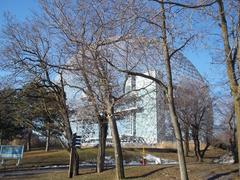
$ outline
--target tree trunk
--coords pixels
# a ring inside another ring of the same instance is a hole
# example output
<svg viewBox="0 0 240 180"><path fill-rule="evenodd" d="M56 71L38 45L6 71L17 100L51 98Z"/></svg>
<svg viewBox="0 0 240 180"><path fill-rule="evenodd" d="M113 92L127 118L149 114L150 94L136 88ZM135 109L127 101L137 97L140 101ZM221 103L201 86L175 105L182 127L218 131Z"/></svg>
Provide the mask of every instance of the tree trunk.
<svg viewBox="0 0 240 180"><path fill-rule="evenodd" d="M67 147L69 152L72 145L72 138L73 136L71 127L69 119L68 114L63 114L62 117L63 115L65 126L65 130L64 128L65 132L65 136L68 141Z"/></svg>
<svg viewBox="0 0 240 180"><path fill-rule="evenodd" d="M174 111L174 107L171 102L170 104L169 102L170 117L171 115L172 124L173 126L176 139L176 143L177 147L178 157L180 169L181 179L184 180L188 180L188 177L186 163L184 154L184 150L183 145L182 136L179 123L177 119L176 112Z"/></svg>
<svg viewBox="0 0 240 180"><path fill-rule="evenodd" d="M240 149L240 99L235 99L234 102L235 113L237 126L237 144L238 156L238 160L240 160L240 151L239 153ZM239 176L240 174L240 163L238 164L239 166Z"/></svg>
<svg viewBox="0 0 240 180"><path fill-rule="evenodd" d="M238 159L237 146L237 138L236 127L236 123L234 119L235 110L234 109L234 105L233 108L233 112L231 113L229 118L228 121L230 133L230 136L229 141L230 147L229 151L230 151L234 159L234 163L238 163Z"/></svg>
<svg viewBox="0 0 240 180"><path fill-rule="evenodd" d="M74 168L75 166L74 172L74 176L80 175L79 174L79 155L76 148L75 149L75 164Z"/></svg>
<svg viewBox="0 0 240 180"><path fill-rule="evenodd" d="M3 141L3 130L0 131L1 132L0 135L0 145L2 145Z"/></svg>
<svg viewBox="0 0 240 180"><path fill-rule="evenodd" d="M105 153L106 145L106 141L108 125L106 122L101 121L101 123L99 120L99 144L98 148L97 165L97 172L99 173L103 171L104 169Z"/></svg>
<svg viewBox="0 0 240 180"><path fill-rule="evenodd" d="M49 151L50 139L50 130L48 127L47 132L46 140L45 151L48 152Z"/></svg>
<svg viewBox="0 0 240 180"><path fill-rule="evenodd" d="M71 124L69 118L69 114L68 110L69 110L67 105L66 98L66 94L64 89L65 85L64 83L62 71L60 74L60 80L61 84L58 88L57 101L59 102L59 106L60 110L64 123L64 130L66 134L65 136L68 141L68 148L69 152L72 145L72 139L73 135L71 127Z"/></svg>
<svg viewBox="0 0 240 180"><path fill-rule="evenodd" d="M63 119L64 117L65 129L65 136L68 141L67 147L71 158L70 157L70 161L69 165L73 164L73 167L69 167L68 177L72 177L73 173L75 174L73 175L78 175L79 173L79 157L76 151L76 148L71 146L73 145L73 135L71 127L67 110L66 105L67 104L62 104L65 105L65 108L62 109L64 113L62 115Z"/></svg>
<svg viewBox="0 0 240 180"><path fill-rule="evenodd" d="M232 96L233 96L235 112L236 121L237 127L236 125L237 133L237 139L238 155L238 159L240 159L240 85L236 77L235 70L235 62L238 61L239 63L240 55L240 51L239 47L237 47L238 49L237 58L235 57L237 59L234 59L232 51L230 44L227 21L225 13L223 1L222 0L218 0L217 2L218 6L218 11L220 19L221 25L222 36L224 44L225 58L227 69L227 73L231 91ZM238 23L240 24L240 9L239 11L238 16L239 21ZM239 174L240 176L240 162L238 166ZM239 24L238 26L238 32L240 28ZM238 44L240 43L238 38Z"/></svg>
<svg viewBox="0 0 240 180"><path fill-rule="evenodd" d="M68 177L71 178L73 177L74 169L75 166L74 165L76 161L75 160L76 153L75 152L75 147L71 147L70 150L70 154L69 152L70 157L69 162Z"/></svg>
<svg viewBox="0 0 240 180"><path fill-rule="evenodd" d="M32 133L32 129L30 128L28 128L27 141L26 147L26 151L31 151L31 145Z"/></svg>
<svg viewBox="0 0 240 180"><path fill-rule="evenodd" d="M200 145L198 137L198 129L197 129L193 127L192 133L192 137L194 142L194 152L196 157L196 161L201 162L202 162L202 160L200 150Z"/></svg>
<svg viewBox="0 0 240 180"><path fill-rule="evenodd" d="M192 137L194 141L194 150L196 158L198 162L203 162L203 160L205 153L210 145L209 141L210 140L206 139L206 147L205 145L204 149L201 150L201 144L199 140L199 129L195 129L194 131L193 129L192 136Z"/></svg>
<svg viewBox="0 0 240 180"><path fill-rule="evenodd" d="M195 140L194 141L194 152L196 159L197 162L199 159L197 151L197 144Z"/></svg>
<svg viewBox="0 0 240 180"><path fill-rule="evenodd" d="M195 138L194 141L194 147L196 158L198 162L202 162L203 160L203 158L201 154L200 145L199 141L197 137L193 137Z"/></svg>
<svg viewBox="0 0 240 180"><path fill-rule="evenodd" d="M199 149L197 139L196 131L194 127L193 126L192 133L192 137L194 144L194 152L196 159L196 161L199 161L200 158L198 150Z"/></svg>
<svg viewBox="0 0 240 180"><path fill-rule="evenodd" d="M203 150L200 150L200 153L201 161L202 163L205 153L210 145L208 142Z"/></svg>
<svg viewBox="0 0 240 180"><path fill-rule="evenodd" d="M239 161L238 154L237 139L237 131L235 126L233 134L233 147L232 151L234 158L234 163L238 163Z"/></svg>
<svg viewBox="0 0 240 180"><path fill-rule="evenodd" d="M184 147L185 156L187 157L189 152L189 128L186 124L185 126L185 130L184 128L185 132L185 138L184 145L185 149Z"/></svg>
<svg viewBox="0 0 240 180"><path fill-rule="evenodd" d="M165 12L164 3L161 3L162 26L161 30L162 32L162 38L163 54L165 63L167 78L167 103L168 103L171 120L174 130L176 141L178 156L180 171L181 180L188 180L188 177L186 163L184 154L183 141L179 123L178 120L174 102L173 89L172 75L171 68L171 61L170 57L168 44L167 40L167 36L166 17Z"/></svg>
<svg viewBox="0 0 240 180"><path fill-rule="evenodd" d="M118 131L116 122L114 118L113 117L113 109L112 107L108 107L107 112L107 119L108 119L111 131L113 144L114 148L115 161L116 171L116 178L117 180L125 178L123 162L122 150L120 140Z"/></svg>

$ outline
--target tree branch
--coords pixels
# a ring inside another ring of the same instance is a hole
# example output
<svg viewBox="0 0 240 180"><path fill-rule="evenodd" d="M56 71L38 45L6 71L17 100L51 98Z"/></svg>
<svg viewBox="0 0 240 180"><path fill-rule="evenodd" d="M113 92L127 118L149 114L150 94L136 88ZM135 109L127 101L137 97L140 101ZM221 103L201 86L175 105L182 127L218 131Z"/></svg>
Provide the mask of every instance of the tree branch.
<svg viewBox="0 0 240 180"><path fill-rule="evenodd" d="M165 4L174 5L180 7L192 9L202 8L203 7L207 7L211 6L217 2L217 0L215 0L212 2L205 4L200 4L196 5L186 4L176 2L168 1L154 0L150 0L161 4Z"/></svg>

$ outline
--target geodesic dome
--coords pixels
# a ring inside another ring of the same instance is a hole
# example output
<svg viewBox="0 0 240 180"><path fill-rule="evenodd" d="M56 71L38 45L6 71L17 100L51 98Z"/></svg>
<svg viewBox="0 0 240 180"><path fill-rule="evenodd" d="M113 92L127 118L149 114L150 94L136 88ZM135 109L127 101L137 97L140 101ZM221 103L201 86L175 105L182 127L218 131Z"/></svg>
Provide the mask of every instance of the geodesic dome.
<svg viewBox="0 0 240 180"><path fill-rule="evenodd" d="M180 53L178 53L178 57L177 57L171 62L173 78L174 83L178 84L180 82L184 79L194 82L198 83L205 84L203 78L199 72L193 64L184 56Z"/></svg>
<svg viewBox="0 0 240 180"><path fill-rule="evenodd" d="M174 134L171 124L170 116L166 105L163 91L161 87L152 80L137 76L131 76L126 83L126 91L139 90L133 94L136 96L136 101L124 106L127 109L121 108L125 111L129 111L128 116L118 122L119 131L121 135L133 136L134 137L143 138L148 145L157 144L166 141L175 141ZM128 52L128 63L132 65L129 69L136 72L143 72L148 75L156 77L166 83L165 65L162 56L162 52L154 47L148 46L144 51L143 56L135 47L135 51L132 51L132 46L127 52L121 49L120 55L115 55L115 58L125 57ZM183 85L183 83L194 83L200 88L205 87L206 85L201 75L192 63L181 53L176 53L171 60L172 73L174 89L177 91L177 87ZM140 67L135 66L137 63ZM117 51L113 50L114 54Z"/></svg>
<svg viewBox="0 0 240 180"><path fill-rule="evenodd" d="M171 128L169 114L166 105L164 101L163 92L159 86L154 82L148 79L140 77L136 77L130 76L126 82L125 91L135 90L134 93L130 93L131 96L134 96L133 101L124 104L114 109L117 111L124 111L125 116L117 121L120 136L123 137L124 144L127 144L126 140L134 141L129 144L134 144L144 142L147 144L156 144L165 141L174 140L174 136ZM139 47L141 48L142 44L121 44L114 45L103 50L104 56L106 56L118 67L122 69L126 67L125 64L128 64L128 68L138 72L143 72L152 76L160 78L164 82L166 82L166 76L164 63L162 59L162 54L157 47L152 48L150 44L143 47L143 52ZM175 87L180 85L182 81L189 81L194 82L202 86L205 84L201 75L190 61L180 53L176 53L171 61L173 81ZM79 134L84 133L84 137L87 134L90 136L85 139L94 140L98 139L98 125L89 121L89 126L87 122L83 119L82 125L76 125L83 128L79 128ZM84 127L88 127L89 133L83 131ZM137 139L142 139L142 141L137 141ZM109 137L111 137L111 133L109 133ZM81 123L81 120L77 122Z"/></svg>

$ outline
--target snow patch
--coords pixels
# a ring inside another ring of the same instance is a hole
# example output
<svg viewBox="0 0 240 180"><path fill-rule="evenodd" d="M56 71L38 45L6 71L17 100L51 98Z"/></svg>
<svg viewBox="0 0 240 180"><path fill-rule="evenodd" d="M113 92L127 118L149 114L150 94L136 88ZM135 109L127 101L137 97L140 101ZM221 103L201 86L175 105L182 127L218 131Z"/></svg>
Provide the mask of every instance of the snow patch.
<svg viewBox="0 0 240 180"><path fill-rule="evenodd" d="M233 164L234 162L234 157L230 154L226 154L220 157L221 158L215 159L213 161L214 163L223 164Z"/></svg>
<svg viewBox="0 0 240 180"><path fill-rule="evenodd" d="M146 154L148 155L144 156L144 160L145 159L147 160L147 164L178 164L178 162L174 160L164 159L162 159L158 157L154 156L150 154Z"/></svg>
<svg viewBox="0 0 240 180"><path fill-rule="evenodd" d="M148 155L144 156L144 160L145 159L150 162L155 162L155 164L162 164L161 159L158 157L154 156L150 154L146 154Z"/></svg>
<svg viewBox="0 0 240 180"><path fill-rule="evenodd" d="M131 161L125 164L132 166L138 166L142 164L138 161Z"/></svg>

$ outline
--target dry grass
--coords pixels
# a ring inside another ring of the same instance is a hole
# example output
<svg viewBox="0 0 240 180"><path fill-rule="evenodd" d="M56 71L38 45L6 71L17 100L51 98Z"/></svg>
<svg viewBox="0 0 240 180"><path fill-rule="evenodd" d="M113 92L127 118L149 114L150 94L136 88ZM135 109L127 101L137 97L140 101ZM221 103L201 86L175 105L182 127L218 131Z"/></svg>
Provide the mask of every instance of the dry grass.
<svg viewBox="0 0 240 180"><path fill-rule="evenodd" d="M23 158L20 162L20 164L18 168L23 168L38 167L51 165L58 164L67 164L68 160L68 152L65 150L55 151L51 151L47 152L40 150L42 151L36 150L38 151L33 151L24 153L24 157ZM3 166L0 166L0 170L4 169L9 169L16 168L15 164L16 162L16 160L9 160L4 164L4 168Z"/></svg>
<svg viewBox="0 0 240 180"><path fill-rule="evenodd" d="M195 157L190 152L190 157L187 157L189 177L194 180L212 178L212 179L220 177L228 179L230 175L231 177L236 176L237 165L225 165L213 164L212 160L226 153L224 150L211 148L207 152L203 163L199 163L195 162ZM155 165L151 166L149 165L148 166L132 167L125 167L126 175L126 179L145 179L143 180L161 179L165 180L172 179L179 179L179 170L178 165ZM57 151L49 151L51 152L38 151L28 152L24 154L24 158L22 162L21 167L33 167L46 165L59 164L68 164L68 152L64 150L59 150ZM73 178L73 179L94 180L114 180L115 176L114 169L107 170L100 174L95 173L96 169L81 169L80 171L81 175ZM4 177L4 179L24 179L59 180L67 179L67 170L64 170L64 172L54 172L42 174L13 177ZM162 158L167 159L177 160L177 156L176 151L172 150L160 149L146 149L146 153L150 153L154 155ZM91 148L87 149L83 149L79 150L80 158L81 161L91 160L92 161L96 161L97 149L95 148ZM139 159L142 153L142 149L132 148L123 149L124 159L130 159L134 160ZM107 155L113 156L113 149L108 147L107 151ZM14 166L13 165L9 165L10 168Z"/></svg>
<svg viewBox="0 0 240 180"><path fill-rule="evenodd" d="M69 154L67 150L52 150L48 152L46 152L43 150L33 150L35 151L25 152L23 158L20 162L20 164L18 168L27 168L34 167L32 168L39 167L53 165L65 165L69 163ZM80 161L96 162L97 152L97 148L84 148L79 150ZM133 160L137 160L137 161L141 158L142 154L142 149L140 148L124 148L123 150L123 154L124 158L127 162ZM177 158L175 151L176 150L171 150L171 152L165 152L168 150L160 149L146 149L146 153L150 153L159 157L161 157L176 160ZM5 166L6 167L0 166L0 171L5 168L6 169L15 169L16 160L9 160L5 162ZM109 156L114 157L113 148L107 148L106 151L106 155Z"/></svg>
<svg viewBox="0 0 240 180"><path fill-rule="evenodd" d="M129 167L125 168L126 175L126 179L149 180L160 180L158 179L164 180L179 179L179 170L177 165L172 166L156 165L151 166ZM211 179L209 178L215 179L220 178L225 179L229 179L231 174L231 179L237 179L236 174L237 169L237 165L222 165L203 163L199 164L198 162L193 164L188 164L188 171L190 180ZM95 172L95 169L85 169L81 171L80 176L76 176L72 179L91 180L115 180L115 170L111 169L99 174ZM13 179L28 180L33 180L37 179L44 180L64 180L68 179L67 175L67 171L63 172L55 172L43 174L26 176L10 177L4 179L8 179L15 180Z"/></svg>

